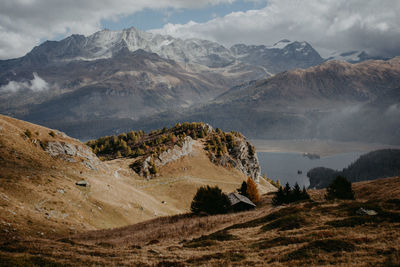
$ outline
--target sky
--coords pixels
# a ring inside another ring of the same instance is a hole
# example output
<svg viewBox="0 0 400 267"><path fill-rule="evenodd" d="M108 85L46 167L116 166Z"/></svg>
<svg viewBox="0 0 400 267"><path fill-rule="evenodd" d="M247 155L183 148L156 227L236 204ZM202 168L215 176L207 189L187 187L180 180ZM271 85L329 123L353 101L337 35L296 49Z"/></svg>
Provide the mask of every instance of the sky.
<svg viewBox="0 0 400 267"><path fill-rule="evenodd" d="M88 35L105 28L112 30L120 30L124 28L135 27L141 30L170 35L181 38L189 38L194 37L216 41L228 47L237 43L272 45L282 39L307 41L325 57L334 52L344 52L363 49L372 55L387 56L400 56L400 0L394 0L84 0L0 0L0 60L23 56L33 48L46 40L59 40L73 34L81 34Z"/></svg>

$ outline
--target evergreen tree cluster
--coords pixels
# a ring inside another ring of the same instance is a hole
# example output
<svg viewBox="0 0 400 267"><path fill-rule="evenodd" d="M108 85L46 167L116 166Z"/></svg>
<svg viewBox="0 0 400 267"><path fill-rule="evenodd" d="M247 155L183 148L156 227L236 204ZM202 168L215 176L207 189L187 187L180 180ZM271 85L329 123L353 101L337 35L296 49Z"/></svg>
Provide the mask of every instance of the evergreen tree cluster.
<svg viewBox="0 0 400 267"><path fill-rule="evenodd" d="M217 128L215 132L211 135L209 139L207 140L205 149L209 152L210 155L214 155L218 158L222 157L225 153L230 153L237 144L235 140L235 137L241 137L243 136L239 133L234 131L226 133L221 130Z"/></svg>
<svg viewBox="0 0 400 267"><path fill-rule="evenodd" d="M299 186L297 182L292 189L289 184L290 183L286 183L285 187L279 187L278 191L276 192L274 197L272 200L273 205L278 205L287 204L299 201L306 200L310 199L310 197L306 190L304 185L302 191Z"/></svg>
<svg viewBox="0 0 400 267"><path fill-rule="evenodd" d="M221 189L217 186L213 187L207 186L205 187L200 187L197 191L196 195L195 195L191 204L191 211L196 214L202 213L206 213L211 215L214 214L221 214L228 213L231 209L231 205L227 195L223 193Z"/></svg>
<svg viewBox="0 0 400 267"><path fill-rule="evenodd" d="M347 167L340 171L337 171L332 169L320 167L312 169L306 174L310 179L310 187L322 188L326 187L338 176L346 177L351 182L356 182L369 180L373 180L379 178L399 176L400 174L400 149L382 149L367 153L361 156L354 162Z"/></svg>
<svg viewBox="0 0 400 267"><path fill-rule="evenodd" d="M109 160L121 157L128 157L135 158L141 156L147 156L151 155L155 157L159 156L162 153L175 145L182 146L185 137L190 136L194 139L203 138L208 135L204 128L204 123L188 123L186 122L182 124L178 123L173 127L168 129L165 127L161 129L153 131L147 134L143 131L132 131L128 133L124 133L117 136L110 136L102 137L96 140L88 141L86 144L91 147L94 153L101 158Z"/></svg>

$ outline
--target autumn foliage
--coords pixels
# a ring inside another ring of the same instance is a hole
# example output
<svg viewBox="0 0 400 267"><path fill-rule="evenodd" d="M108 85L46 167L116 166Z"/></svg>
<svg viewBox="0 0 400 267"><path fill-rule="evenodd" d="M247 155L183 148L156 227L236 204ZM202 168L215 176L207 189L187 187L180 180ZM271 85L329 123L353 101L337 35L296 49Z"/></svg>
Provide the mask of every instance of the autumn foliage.
<svg viewBox="0 0 400 267"><path fill-rule="evenodd" d="M253 203L257 204L260 200L260 196L258 190L257 185L252 178L249 177L247 180L247 193L248 197Z"/></svg>

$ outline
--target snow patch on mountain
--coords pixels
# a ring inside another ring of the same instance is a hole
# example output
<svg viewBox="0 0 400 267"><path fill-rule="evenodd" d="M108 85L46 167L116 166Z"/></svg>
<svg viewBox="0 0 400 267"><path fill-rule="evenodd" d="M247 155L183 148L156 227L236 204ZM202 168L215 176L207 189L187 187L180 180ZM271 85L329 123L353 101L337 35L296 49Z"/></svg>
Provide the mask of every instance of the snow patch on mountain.
<svg viewBox="0 0 400 267"><path fill-rule="evenodd" d="M289 40L285 39L283 39L271 46L269 46L269 48L282 49L286 47L288 45L292 43L294 43Z"/></svg>

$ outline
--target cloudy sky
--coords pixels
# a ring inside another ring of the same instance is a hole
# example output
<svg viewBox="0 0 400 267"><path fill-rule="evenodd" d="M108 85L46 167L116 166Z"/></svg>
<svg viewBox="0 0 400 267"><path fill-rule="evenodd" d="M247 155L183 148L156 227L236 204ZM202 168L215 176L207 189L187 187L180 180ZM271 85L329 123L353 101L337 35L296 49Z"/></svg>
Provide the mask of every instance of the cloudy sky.
<svg viewBox="0 0 400 267"><path fill-rule="evenodd" d="M88 35L104 28L116 30L133 26L142 30L168 34L182 38L197 37L217 41L227 46L237 43L258 44L272 44L282 39L308 41L324 56L335 51L366 50L370 53L385 56L400 55L400 0L394 0L84 0L0 0L0 60L22 56L45 40L59 40L73 33Z"/></svg>

